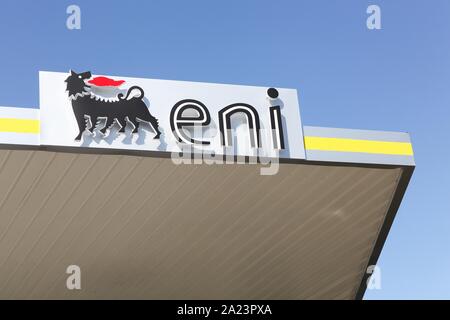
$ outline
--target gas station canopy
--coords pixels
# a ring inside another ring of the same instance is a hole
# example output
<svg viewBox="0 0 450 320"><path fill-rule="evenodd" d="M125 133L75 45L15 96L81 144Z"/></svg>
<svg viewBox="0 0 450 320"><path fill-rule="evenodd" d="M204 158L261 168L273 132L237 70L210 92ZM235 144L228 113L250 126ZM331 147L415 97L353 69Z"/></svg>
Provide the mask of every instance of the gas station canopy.
<svg viewBox="0 0 450 320"><path fill-rule="evenodd" d="M88 141L88 132L84 132L80 142L73 142L78 130L75 118L77 99L68 99L58 87L69 74L41 73L40 109L0 107L0 299L362 299L369 275L368 267L376 263L415 166L410 138L406 133L312 127L301 125L295 93L283 88L271 91L220 85L197 84L208 87L207 94L188 82L187 89L180 83L162 82L163 86L182 85L176 90L154 89L150 80L115 77L128 83L135 83L149 93L150 112L158 121L166 146L153 139L154 128L140 128L136 134L127 129L122 140L119 130L111 141L97 133ZM176 143L195 134L182 128L190 121L213 128L219 138L211 138L210 148L218 150L227 144L241 143L246 148L234 149L234 155L254 156L248 153L253 144L278 150L280 157L269 156L274 174L260 174L269 166L262 162L250 164L235 160L232 164L212 164L205 161L178 164L174 159ZM67 290L67 267L78 265L82 276L82 290ZM177 92L164 111L159 107L168 97L158 97L158 92ZM275 134L259 138L258 131L270 126ZM225 97L236 91L241 103ZM231 123L239 123L231 127L230 142L224 130ZM142 98L127 99L133 109ZM246 121L238 122L237 113L246 114ZM144 129L148 134L140 145L139 140ZM189 108L197 112L188 116L182 113ZM265 96L260 100L259 94L267 92L270 99ZM191 99L186 105L176 102Z"/></svg>

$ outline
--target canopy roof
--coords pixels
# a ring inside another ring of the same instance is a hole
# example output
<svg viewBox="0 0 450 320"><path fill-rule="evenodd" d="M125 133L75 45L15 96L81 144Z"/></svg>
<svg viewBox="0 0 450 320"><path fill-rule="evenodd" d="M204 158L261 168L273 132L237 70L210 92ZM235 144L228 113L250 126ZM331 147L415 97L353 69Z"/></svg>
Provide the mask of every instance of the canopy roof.
<svg viewBox="0 0 450 320"><path fill-rule="evenodd" d="M348 299L363 298L368 266L376 263L414 168L412 150L408 134L400 133L309 127L304 127L306 160L282 160L278 175L260 176L260 165L229 164L225 165L175 165L166 153L21 145L10 142L2 145L0 154L0 298L55 298L82 299L95 298L132 299ZM66 267L74 264L80 266L82 273L82 290L69 291L66 287ZM32 139L35 132L21 132L20 137Z"/></svg>

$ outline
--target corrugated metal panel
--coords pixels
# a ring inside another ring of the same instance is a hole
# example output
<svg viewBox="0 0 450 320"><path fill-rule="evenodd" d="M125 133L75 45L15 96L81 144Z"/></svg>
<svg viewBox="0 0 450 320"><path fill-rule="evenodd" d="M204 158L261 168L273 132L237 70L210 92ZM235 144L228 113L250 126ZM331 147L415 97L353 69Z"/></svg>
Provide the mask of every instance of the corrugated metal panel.
<svg viewBox="0 0 450 320"><path fill-rule="evenodd" d="M170 159L131 156L76 154L39 151L0 150L0 298L61 298L226 299L263 299L338 298L353 299L400 177L402 168L376 168L306 164L281 164L280 172L273 176L260 176L258 165L189 165L175 166ZM66 267L72 264L80 265L82 272L82 291L66 290Z"/></svg>

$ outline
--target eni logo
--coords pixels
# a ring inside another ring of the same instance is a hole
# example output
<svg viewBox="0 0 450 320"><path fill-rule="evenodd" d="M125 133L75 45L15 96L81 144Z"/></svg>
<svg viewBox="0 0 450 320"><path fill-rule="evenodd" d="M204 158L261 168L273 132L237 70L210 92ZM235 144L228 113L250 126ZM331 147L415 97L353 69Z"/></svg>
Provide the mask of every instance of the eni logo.
<svg viewBox="0 0 450 320"><path fill-rule="evenodd" d="M140 122L145 122L149 123L155 132L154 139L159 139L161 134L159 129L158 119L151 115L147 106L143 100L145 95L143 89L137 86L133 86L129 88L125 96L121 93L117 94L114 98L108 99L95 95L91 90L91 84L98 87L115 88L124 83L124 80L117 81L104 77L100 77L89 80L92 76L90 72L77 73L71 70L70 75L66 80L68 96L71 101L73 110L78 126L79 132L75 139L76 141L80 141L83 133L86 129L93 135L96 128L104 137L106 134L106 130L110 128L116 123L121 127L119 132L124 134L127 123L131 123L133 127L132 133L137 133ZM101 120L105 120L105 124L100 130L97 126ZM138 93L137 97L132 94Z"/></svg>
<svg viewBox="0 0 450 320"><path fill-rule="evenodd" d="M181 143L195 145L210 145L211 141L195 139L187 135L183 128L186 127L197 127L204 128L211 124L211 116L206 106L200 101L192 99L184 99L175 104L171 111L170 118L170 124L174 137ZM233 103L219 110L218 115L220 138L220 143L222 147L232 147L233 136L232 129L232 116L238 114L243 115L246 119L249 141L251 148L257 149L262 147L260 138L261 124L260 117L255 107L246 103ZM272 105L269 107L270 121L270 131L273 144L273 149L282 151L285 147L281 109L278 90L274 88L269 88L266 93ZM190 109L197 116L186 116L185 112Z"/></svg>
<svg viewBox="0 0 450 320"><path fill-rule="evenodd" d="M159 124L159 120L150 113L144 91L140 86L132 86L126 90L117 89L126 81L122 80L115 80L105 77L98 77L92 78L91 72L76 73L72 69L65 81L68 95L78 127L78 133L74 141L80 141L85 131L94 136L96 131L101 139L106 137L106 132L116 125L120 127L118 133L125 133L128 124L132 126L131 134L137 133L141 123L149 124L154 132L154 139L162 139ZM220 139L206 138L192 131L193 127L201 132L211 124L212 120L211 114L205 104L195 99L188 98L178 101L172 108L169 115L170 128L177 144L212 146L212 140L216 141L213 147L229 148L233 146L233 130L232 119L236 116L245 119L249 141L249 145L253 150L262 148L261 133L262 129L260 115L255 107L245 102L238 102L230 104L217 111L217 118ZM285 150L285 142L281 109L282 101L276 88L269 88L264 95L271 101L268 110L270 122L267 127L274 150Z"/></svg>

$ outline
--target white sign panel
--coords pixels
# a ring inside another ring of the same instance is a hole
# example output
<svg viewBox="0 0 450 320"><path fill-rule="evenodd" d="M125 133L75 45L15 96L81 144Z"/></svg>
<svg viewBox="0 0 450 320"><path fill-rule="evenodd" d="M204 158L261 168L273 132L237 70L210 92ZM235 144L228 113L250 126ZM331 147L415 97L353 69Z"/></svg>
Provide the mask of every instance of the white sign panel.
<svg viewBox="0 0 450 320"><path fill-rule="evenodd" d="M296 89L288 89L218 84L93 75L89 72L71 71L67 73L40 72L40 141L42 145L156 151L178 152L187 145L194 149L211 152L219 155L228 154L243 156L273 156L275 150L281 158L305 159L301 121Z"/></svg>

